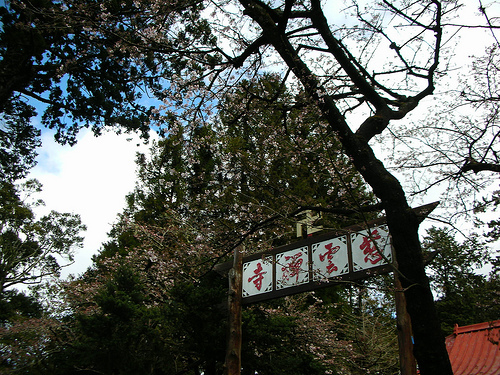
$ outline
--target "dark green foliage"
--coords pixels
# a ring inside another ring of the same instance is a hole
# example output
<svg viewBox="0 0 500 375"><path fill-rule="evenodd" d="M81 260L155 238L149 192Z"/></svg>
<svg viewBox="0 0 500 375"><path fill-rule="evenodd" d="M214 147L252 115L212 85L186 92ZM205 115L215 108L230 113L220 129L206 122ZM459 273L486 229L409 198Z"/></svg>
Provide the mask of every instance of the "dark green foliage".
<svg viewBox="0 0 500 375"><path fill-rule="evenodd" d="M120 268L113 280L109 281L97 295L94 301L100 310L96 314L86 315L82 314L76 316L79 339L71 343L72 347L66 349L70 355L71 360L64 364L65 372L74 371L79 368L87 368L89 373L97 371L110 374L164 373L161 369L173 359L165 350L163 342L164 337L163 327L160 326L164 312L161 308L148 308L144 306L145 292L144 287L133 273L125 268Z"/></svg>
<svg viewBox="0 0 500 375"><path fill-rule="evenodd" d="M42 124L56 131L56 139L60 142L73 144L76 140L76 135L81 127L91 127L96 135L106 126L119 131L137 131L147 138L151 123L162 125L152 107L141 102L144 92L160 101L163 97L163 80L181 73L186 67L184 55L174 53L173 47L190 46L194 40L210 44L210 33L206 22L200 21L198 16L202 4L198 2L185 1L177 5L184 7L184 12L164 18L164 14L173 13L168 4L162 5L162 9L156 9L166 30L181 19L186 27L176 34L171 32L162 35L155 41L143 39L140 34L151 24L150 11L154 4L149 1L79 1L59 2L48 0L22 1L11 1L0 9L2 27L0 31L0 111L12 114L11 107L27 108L28 98L37 101L43 107ZM140 46L148 50L137 59L131 46ZM18 121L23 121L33 116L34 112L26 116L17 112ZM98 20L104 22L96 28ZM164 56L170 54L168 62Z"/></svg>
<svg viewBox="0 0 500 375"><path fill-rule="evenodd" d="M53 374L93 373L97 372L112 374L165 373L159 372L158 366L162 367L171 360L170 356L164 352L162 340L163 329L157 324L163 313L160 308L154 308L148 309L143 303L146 297L144 287L137 276L129 269L123 267L118 269L114 278L110 280L98 291L94 301L89 301L92 305L96 305L97 310L91 314L83 314L77 313L72 319L71 336L65 336L65 329L58 333L60 340L65 340L65 345L59 347L57 340L52 343L57 348L53 355L48 357L46 361L46 366Z"/></svg>
<svg viewBox="0 0 500 375"><path fill-rule="evenodd" d="M0 324L2 324L25 318L40 318L42 315L42 307L39 301L37 301L33 296L28 296L24 293L14 290L9 290L4 292L4 296L0 301Z"/></svg>
<svg viewBox="0 0 500 375"><path fill-rule="evenodd" d="M265 313L265 307L252 306L245 309L243 313L243 338L242 357L243 375L252 375L256 373L266 375L290 374L294 375L305 374L324 374L325 370L320 361L316 360L312 354L303 349L301 340L297 336L297 325L296 318L290 316Z"/></svg>
<svg viewBox="0 0 500 375"><path fill-rule="evenodd" d="M72 334L66 337L64 328L58 333L59 339L68 340L61 346L57 339L53 343L57 349L45 362L47 373L60 374L88 374L97 372L107 374L198 374L202 372L206 374L216 374L220 373L225 353L225 314L219 303L226 290L220 288L220 278L209 277L195 284L181 284L172 288L170 299L162 304L153 300L150 291L138 273L124 265L119 266L107 283L102 286L91 303L96 305L93 313L84 312L76 313L70 324Z"/></svg>
<svg viewBox="0 0 500 375"><path fill-rule="evenodd" d="M172 301L168 304L169 318L174 327L175 340L183 343L183 351L187 354L186 365L195 374L199 371L209 375L214 375L222 373L222 367L224 363L226 346L227 322L226 298L227 294L226 281L217 274L209 274L197 283L185 283L177 285L172 291Z"/></svg>
<svg viewBox="0 0 500 375"><path fill-rule="evenodd" d="M484 244L479 241L474 235L460 244L450 233L443 229L431 228L427 233L423 243L424 250L431 261L427 267L431 284L437 296L436 306L440 317L442 329L446 334L451 334L455 324L461 326L495 320L500 316L500 310L498 302L499 278L492 259ZM493 268L490 274L480 273L476 269L491 264Z"/></svg>

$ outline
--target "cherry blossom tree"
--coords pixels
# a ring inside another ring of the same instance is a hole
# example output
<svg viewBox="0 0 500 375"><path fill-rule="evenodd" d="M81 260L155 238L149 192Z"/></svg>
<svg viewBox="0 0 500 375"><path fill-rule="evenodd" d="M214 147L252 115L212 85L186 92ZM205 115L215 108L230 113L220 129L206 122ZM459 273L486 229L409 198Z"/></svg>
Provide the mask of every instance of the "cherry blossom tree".
<svg viewBox="0 0 500 375"><path fill-rule="evenodd" d="M203 299L194 300L199 293L209 293L203 281L212 276L210 270L218 259L227 257L227 251L243 241L250 252L295 238L296 215L306 209L321 211L323 227L344 225L348 221L363 220L359 206L373 200L357 174L332 146L331 156L317 151L326 144L337 142L333 136L317 129L321 121L306 102L289 112L286 132L278 131L284 109L268 98L291 95L281 88L279 76L267 75L253 82L245 81L228 96L225 114L211 124L205 124L185 137L185 132L169 134L154 146L150 156L138 155L138 186L128 197L128 205L120 222L112 229L112 239L95 259L95 267L82 279L68 286L66 297L80 314L99 317L103 308L96 299L106 280L113 275L120 263L135 271L147 286L148 297L144 307L153 309L157 306L180 306L179 296L208 311L223 304L224 297L206 306ZM343 340L336 340L335 323L319 305L307 307L303 299L291 299L274 305L286 304L286 308L255 306L244 310L244 373L275 373L279 367L291 373L315 373L321 369L349 368L344 361L358 354L355 348L344 350L348 345ZM197 345L197 353L215 349L215 339L209 345L204 344L205 329L186 317L177 317L176 327L191 327L174 350ZM211 357L219 359L214 362L193 357L190 361L210 374L221 364L225 347L221 344ZM164 327L173 324L168 316L158 324ZM209 326L214 317L205 316L203 326ZM225 285L224 278L217 275L220 284ZM310 166L310 159L316 160L316 165ZM338 188L334 181L343 181ZM94 328L89 325L85 332Z"/></svg>
<svg viewBox="0 0 500 375"><path fill-rule="evenodd" d="M496 178L500 171L498 155L499 117L499 107L498 90L500 81L498 51L500 45L496 43L486 48L484 55L476 58L463 69L464 73L458 80L457 85L444 87L446 91L434 100L438 103L424 117L418 116L407 125L395 127L393 133L395 142L390 153L394 156L393 165L408 177L412 195L417 195L434 190L443 191L446 198L443 203L453 208L456 212L452 219L458 220L464 217L464 213L473 215L475 209L483 209L492 205Z"/></svg>

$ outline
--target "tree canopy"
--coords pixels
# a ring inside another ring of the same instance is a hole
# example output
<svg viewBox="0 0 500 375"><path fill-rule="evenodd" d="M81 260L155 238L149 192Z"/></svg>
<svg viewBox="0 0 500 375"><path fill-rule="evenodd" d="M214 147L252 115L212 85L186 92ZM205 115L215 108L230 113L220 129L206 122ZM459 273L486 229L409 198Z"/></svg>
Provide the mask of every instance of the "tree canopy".
<svg viewBox="0 0 500 375"><path fill-rule="evenodd" d="M334 134L322 128L322 120L307 102L295 109L290 109L286 128L281 128L283 104L273 102L273 98L291 96L281 86L279 77L271 75L261 77L252 82L244 82L228 95L224 102L226 107L218 120L193 129L180 127L152 147L150 156L138 155L138 185L128 197L128 208L126 212L134 221L162 226L174 216L181 224L197 231L196 245L212 248L220 258L244 241L250 241L253 253L261 247L275 246L295 238L296 224L303 213L310 210L322 214L321 227L326 230L337 229L372 217L377 209L371 193L366 189L360 176L340 152L340 145Z"/></svg>

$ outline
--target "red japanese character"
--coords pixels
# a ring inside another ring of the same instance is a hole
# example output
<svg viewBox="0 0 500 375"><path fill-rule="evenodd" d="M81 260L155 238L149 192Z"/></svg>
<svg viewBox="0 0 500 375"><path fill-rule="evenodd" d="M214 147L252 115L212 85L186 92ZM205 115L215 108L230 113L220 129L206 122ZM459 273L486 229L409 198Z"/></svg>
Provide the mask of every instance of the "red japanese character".
<svg viewBox="0 0 500 375"><path fill-rule="evenodd" d="M286 264L286 265L282 267L283 274L283 278L287 280L288 280L293 277L296 277L296 282L298 282L299 275L301 270L301 266L303 262L303 259L300 259L302 255L302 253L300 252L292 256L285 256L285 260L290 262Z"/></svg>
<svg viewBox="0 0 500 375"><path fill-rule="evenodd" d="M378 251L376 246L372 242L372 240L377 240L381 238L381 236L378 232L378 230L374 230L371 234L371 237L364 236L362 244L360 246L360 250L363 250L363 252L366 256L364 259L365 263L369 262L372 264L376 264L382 260L383 258L379 251Z"/></svg>
<svg viewBox="0 0 500 375"><path fill-rule="evenodd" d="M333 248L332 249L333 243L328 243L330 244L325 245L325 247L328 251L323 254L319 254L319 258L322 263L326 258L328 261L327 270L328 274L338 270L338 267L332 262L333 256L340 248L340 246L337 246Z"/></svg>
<svg viewBox="0 0 500 375"><path fill-rule="evenodd" d="M249 278L248 281L249 282L253 280L253 282L258 291L260 291L262 287L262 281L264 277L263 275L267 273L266 271L262 272L263 270L261 263L260 262L257 264L257 268L253 271L255 275Z"/></svg>

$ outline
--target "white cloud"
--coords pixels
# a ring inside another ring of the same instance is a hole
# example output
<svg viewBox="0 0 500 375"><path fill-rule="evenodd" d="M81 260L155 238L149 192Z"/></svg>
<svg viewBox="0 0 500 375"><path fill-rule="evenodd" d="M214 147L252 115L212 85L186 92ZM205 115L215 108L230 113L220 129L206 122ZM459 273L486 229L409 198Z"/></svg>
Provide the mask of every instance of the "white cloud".
<svg viewBox="0 0 500 375"><path fill-rule="evenodd" d="M91 257L99 250L101 243L107 240L107 236L112 224L125 206L125 196L133 189L135 181L135 156L138 151L146 152L148 148L136 135L117 135L113 133L108 133L96 138L90 131L83 131L78 138L78 142L74 147L58 145L50 133L43 134L43 146L39 151L38 164L32 171L29 177L38 179L43 185L43 191L40 197L45 203L45 207L36 212L41 215L51 210L80 214L83 222L86 226L84 247L77 251L74 264L65 270L64 275L83 273L91 264Z"/></svg>

